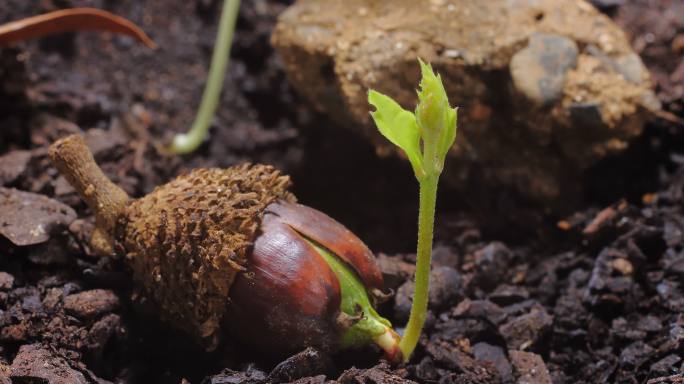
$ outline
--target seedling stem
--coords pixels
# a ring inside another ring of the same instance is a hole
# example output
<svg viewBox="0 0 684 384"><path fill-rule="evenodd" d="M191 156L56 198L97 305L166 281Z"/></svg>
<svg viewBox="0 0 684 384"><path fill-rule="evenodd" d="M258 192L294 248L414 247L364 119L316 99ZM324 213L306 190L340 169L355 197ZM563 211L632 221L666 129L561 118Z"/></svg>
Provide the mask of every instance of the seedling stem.
<svg viewBox="0 0 684 384"><path fill-rule="evenodd" d="M400 343L400 348L405 359L410 357L419 340L427 313L429 286L432 245L438 176L428 176L419 182L419 209L417 254L415 278L415 288L410 316Z"/></svg>
<svg viewBox="0 0 684 384"><path fill-rule="evenodd" d="M434 73L430 65L419 60L422 76L419 93L419 102L414 113L404 110L400 105L390 98L373 90L369 90L369 102L377 108L371 114L381 134L404 151L413 167L414 173L419 183L419 207L417 256L413 302L408 322L399 345L405 361L408 361L418 342L426 319L428 302L430 270L435 211L438 180L443 168L444 160L456 137L457 109L449 106L448 99L440 77Z"/></svg>
<svg viewBox="0 0 684 384"><path fill-rule="evenodd" d="M207 81L195 120L189 132L175 135L170 148L172 153L183 154L190 153L197 149L205 138L218 105L228 63L239 8L240 0L225 0L220 18L218 30Z"/></svg>

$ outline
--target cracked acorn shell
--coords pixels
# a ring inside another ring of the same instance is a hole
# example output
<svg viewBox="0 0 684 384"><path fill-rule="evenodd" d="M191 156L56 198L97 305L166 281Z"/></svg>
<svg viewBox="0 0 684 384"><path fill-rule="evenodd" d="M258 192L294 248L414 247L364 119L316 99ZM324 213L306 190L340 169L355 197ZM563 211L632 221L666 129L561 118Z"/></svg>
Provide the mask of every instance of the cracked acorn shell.
<svg viewBox="0 0 684 384"><path fill-rule="evenodd" d="M295 197L287 191L291 181L271 166L246 164L225 169L198 169L177 178L137 200L130 199L123 190L109 181L96 164L82 137L73 135L53 143L49 153L54 164L86 201L96 217L96 229L92 237L93 246L101 253L122 255L130 266L136 283L143 297L153 303L163 319L192 336L208 349L215 349L224 331L229 331L250 345L280 352L291 352L306 346L335 350L337 338L329 335L340 333L337 321L340 311L340 284L329 266L311 246L312 241L325 247L352 268L368 291L381 291L383 286L382 276L369 249L353 233L321 212L295 203Z"/></svg>

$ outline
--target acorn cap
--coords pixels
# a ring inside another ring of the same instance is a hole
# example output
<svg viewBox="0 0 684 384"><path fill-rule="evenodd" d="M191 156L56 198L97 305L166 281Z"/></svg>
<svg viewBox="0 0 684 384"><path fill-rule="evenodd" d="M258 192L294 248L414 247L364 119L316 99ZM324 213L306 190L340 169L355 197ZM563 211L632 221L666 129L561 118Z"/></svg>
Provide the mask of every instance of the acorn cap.
<svg viewBox="0 0 684 384"><path fill-rule="evenodd" d="M245 164L226 169L197 169L155 189L152 193L132 202L126 209L119 227L117 250L123 249L134 274L134 278L143 289L145 297L153 301L167 321L184 330L197 339L208 349L214 349L219 341L220 325L229 297L229 291L237 273L244 270L249 248L256 235L266 208L271 203L280 199L295 202L294 196L287 191L291 180L270 166Z"/></svg>

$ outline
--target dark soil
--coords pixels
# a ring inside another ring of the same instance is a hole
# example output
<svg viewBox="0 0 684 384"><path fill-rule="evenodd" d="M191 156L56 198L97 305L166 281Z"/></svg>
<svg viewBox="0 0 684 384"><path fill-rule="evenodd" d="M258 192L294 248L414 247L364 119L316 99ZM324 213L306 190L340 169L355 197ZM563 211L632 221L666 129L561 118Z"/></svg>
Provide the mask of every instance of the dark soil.
<svg viewBox="0 0 684 384"><path fill-rule="evenodd" d="M119 261L95 257L87 242L94 220L67 182L48 164L47 144L69 132L83 132L105 172L131 195L140 196L186 169L202 166L226 166L246 161L271 163L292 175L298 200L322 210L344 223L376 250L388 284L397 294L380 310L398 325L406 321L410 299L417 192L408 165L396 159L378 159L369 144L314 112L292 91L268 42L276 17L288 4L269 0L243 1L221 108L209 139L196 154L180 157L163 156L157 148L191 124L203 88L221 1L8 0L0 3L0 22L69 6L94 6L112 11L138 22L162 48L153 52L125 37L88 33L47 38L0 50L0 188L0 343L0 383L251 383L278 382L323 383L333 379L343 383L437 382L442 383L578 383L582 382L675 383L684 382L684 136L681 125L655 118L625 154L606 160L586 175L593 190L586 209L536 232L548 235L500 242L507 235L480 228L460 213L459 205L441 191L429 318L425 336L410 364L394 368L380 362L374 350L328 356L311 348L283 361L266 360L257 352L232 342L209 354L132 303L130 277ZM666 0L595 1L624 28L655 77L658 95L667 111L684 118L684 3ZM72 213L71 206L80 217L66 228L63 224Z"/></svg>

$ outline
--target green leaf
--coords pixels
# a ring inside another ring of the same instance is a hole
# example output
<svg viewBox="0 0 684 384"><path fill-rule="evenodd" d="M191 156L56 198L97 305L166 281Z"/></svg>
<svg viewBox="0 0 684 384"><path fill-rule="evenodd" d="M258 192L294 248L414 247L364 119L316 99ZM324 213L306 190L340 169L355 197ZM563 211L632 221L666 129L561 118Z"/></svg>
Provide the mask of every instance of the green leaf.
<svg viewBox="0 0 684 384"><path fill-rule="evenodd" d="M443 167L444 161L447 154L449 150L455 142L457 131L457 116L458 108L449 108L447 118L446 126L440 138L438 145L438 156L441 161L440 164L440 172Z"/></svg>
<svg viewBox="0 0 684 384"><path fill-rule="evenodd" d="M424 174L420 148L420 134L414 114L404 109L397 103L389 97L373 90L369 90L368 97L368 102L377 109L371 114L381 134L394 144L405 152L412 166L417 177L420 178Z"/></svg>

